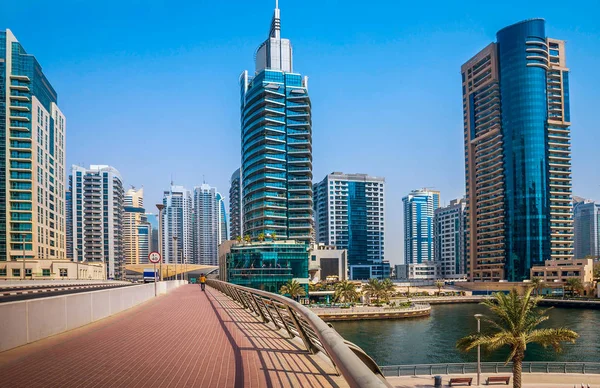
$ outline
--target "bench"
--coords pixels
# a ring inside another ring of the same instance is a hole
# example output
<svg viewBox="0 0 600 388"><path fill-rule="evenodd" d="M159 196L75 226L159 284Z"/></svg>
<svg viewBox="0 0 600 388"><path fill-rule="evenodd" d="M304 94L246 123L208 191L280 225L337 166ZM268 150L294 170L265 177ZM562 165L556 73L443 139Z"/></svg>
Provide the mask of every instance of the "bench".
<svg viewBox="0 0 600 388"><path fill-rule="evenodd" d="M492 383L500 383L502 382L508 385L510 381L510 376L489 376L487 380L487 385L489 385Z"/></svg>
<svg viewBox="0 0 600 388"><path fill-rule="evenodd" d="M471 386L473 378L469 377L461 378L463 377L459 378L451 378L449 381L449 386L451 386L454 384L467 384L470 386Z"/></svg>

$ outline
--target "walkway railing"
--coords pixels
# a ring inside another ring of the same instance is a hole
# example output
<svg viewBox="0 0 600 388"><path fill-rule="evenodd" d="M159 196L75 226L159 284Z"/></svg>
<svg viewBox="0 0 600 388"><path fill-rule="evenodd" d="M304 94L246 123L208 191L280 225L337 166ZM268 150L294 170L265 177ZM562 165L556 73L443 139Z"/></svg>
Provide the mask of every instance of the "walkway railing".
<svg viewBox="0 0 600 388"><path fill-rule="evenodd" d="M359 347L345 340L330 326L322 320L312 311L293 300L276 294L232 284L216 280L208 279L207 284L227 295L242 306L257 315L266 323L270 322L279 330L285 330L290 337L299 337L309 352L316 353L320 351L327 355L339 373L351 387L363 388L390 387L378 365Z"/></svg>
<svg viewBox="0 0 600 388"><path fill-rule="evenodd" d="M477 363L449 363L445 364L429 364L386 366L382 366L381 368L385 376L407 376L430 375L453 374L473 374L477 373ZM600 374L600 363L590 362L523 362L522 371L525 373L565 373ZM481 373L512 373L512 363L506 364L502 362L481 362Z"/></svg>

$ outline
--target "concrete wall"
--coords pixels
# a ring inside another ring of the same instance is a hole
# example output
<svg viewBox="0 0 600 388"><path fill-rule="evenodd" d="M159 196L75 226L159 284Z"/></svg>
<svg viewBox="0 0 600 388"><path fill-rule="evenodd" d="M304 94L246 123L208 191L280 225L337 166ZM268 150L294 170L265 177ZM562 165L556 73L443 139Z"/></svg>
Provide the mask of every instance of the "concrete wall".
<svg viewBox="0 0 600 388"><path fill-rule="evenodd" d="M154 297L154 282L141 285L51 297L4 303L0 304L0 352L83 326L98 320L120 312L149 300ZM158 295L165 294L185 283L184 281L165 281L156 284Z"/></svg>

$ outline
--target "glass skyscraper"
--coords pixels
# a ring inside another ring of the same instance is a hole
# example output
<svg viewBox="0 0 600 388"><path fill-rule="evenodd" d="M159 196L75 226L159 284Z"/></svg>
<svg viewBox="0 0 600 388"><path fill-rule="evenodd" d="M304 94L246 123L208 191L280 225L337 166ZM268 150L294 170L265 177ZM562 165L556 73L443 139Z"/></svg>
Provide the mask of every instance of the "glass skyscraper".
<svg viewBox="0 0 600 388"><path fill-rule="evenodd" d="M229 193L229 206L230 228L230 238L235 240L238 236L243 237L242 205L241 169L237 169L232 175L231 177Z"/></svg>
<svg viewBox="0 0 600 388"><path fill-rule="evenodd" d="M435 191L424 189L412 191L402 199L404 208L404 264L421 264L425 262L432 262L434 258L434 212L439 207L440 199L440 195L439 191Z"/></svg>
<svg viewBox="0 0 600 388"><path fill-rule="evenodd" d="M518 281L528 278L531 266L543 264L545 259L566 260L573 257L573 223L571 182L569 80L564 41L546 37L544 19L530 19L507 27L497 32L497 42L489 45L461 67L462 80L466 177L466 192L469 229L468 235L470 263L470 280L503 280Z"/></svg>
<svg viewBox="0 0 600 388"><path fill-rule="evenodd" d="M320 182L314 185L315 224L316 230L316 241L342 249L347 249L348 266L350 279L355 280L389 277L389 263L384 261L385 207L385 179L364 174L345 174L338 171L328 175Z"/></svg>
<svg viewBox="0 0 600 388"><path fill-rule="evenodd" d="M261 234L268 236L276 234L278 239L292 239L307 243L311 240L312 224L312 151L311 105L308 93L308 78L293 72L292 47L289 40L280 38L280 10L275 8L268 38L260 45L256 53L255 72L251 76L246 70L240 75L241 98L242 197L243 215L243 233L255 239Z"/></svg>
<svg viewBox="0 0 600 388"><path fill-rule="evenodd" d="M575 238L574 259L582 259L588 256L600 256L600 205L590 200L582 200L574 203L574 234Z"/></svg>

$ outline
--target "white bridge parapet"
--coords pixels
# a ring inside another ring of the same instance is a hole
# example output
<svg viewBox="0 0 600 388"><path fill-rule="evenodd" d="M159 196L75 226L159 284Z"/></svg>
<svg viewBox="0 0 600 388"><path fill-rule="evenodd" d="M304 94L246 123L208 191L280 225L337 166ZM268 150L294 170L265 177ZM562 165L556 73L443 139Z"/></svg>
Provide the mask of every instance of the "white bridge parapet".
<svg viewBox="0 0 600 388"><path fill-rule="evenodd" d="M155 295L155 287L154 283L94 291L77 293L50 297L3 303L0 304L0 352L20 346L54 335L77 328L118 313L152 299ZM180 280L157 282L157 295L165 294L188 282Z"/></svg>

